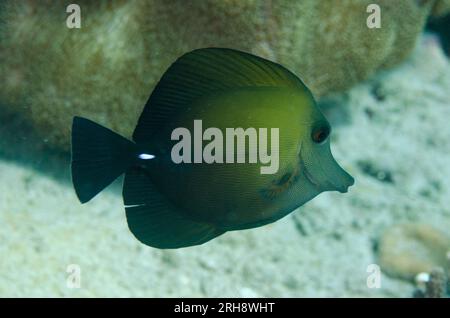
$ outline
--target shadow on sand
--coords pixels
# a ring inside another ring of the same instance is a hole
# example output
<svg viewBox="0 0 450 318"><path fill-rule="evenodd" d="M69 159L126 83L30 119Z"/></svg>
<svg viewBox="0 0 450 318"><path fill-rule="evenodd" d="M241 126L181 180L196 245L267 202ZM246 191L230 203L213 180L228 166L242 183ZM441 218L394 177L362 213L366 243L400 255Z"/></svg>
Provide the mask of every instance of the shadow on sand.
<svg viewBox="0 0 450 318"><path fill-rule="evenodd" d="M71 187L70 158L70 153L61 151L51 147L48 143L37 134L31 124L19 114L8 111L0 104L0 160L13 163L31 169L37 174L44 175L55 180L63 185ZM121 189L121 177L108 188L108 190L120 193Z"/></svg>

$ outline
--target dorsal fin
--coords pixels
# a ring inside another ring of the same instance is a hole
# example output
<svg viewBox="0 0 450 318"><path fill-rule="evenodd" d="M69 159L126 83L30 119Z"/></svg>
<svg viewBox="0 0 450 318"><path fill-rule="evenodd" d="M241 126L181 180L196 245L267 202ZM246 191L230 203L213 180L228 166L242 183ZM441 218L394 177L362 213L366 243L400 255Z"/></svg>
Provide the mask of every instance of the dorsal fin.
<svg viewBox="0 0 450 318"><path fill-rule="evenodd" d="M251 54L231 49L219 48L206 48L192 51L183 55L172 64L162 77L149 98L141 115L133 135L133 140L138 143L147 141L168 119L187 107L195 100L217 91L225 91L233 88L259 86L292 87L308 90L298 77L282 66L278 64Z"/></svg>

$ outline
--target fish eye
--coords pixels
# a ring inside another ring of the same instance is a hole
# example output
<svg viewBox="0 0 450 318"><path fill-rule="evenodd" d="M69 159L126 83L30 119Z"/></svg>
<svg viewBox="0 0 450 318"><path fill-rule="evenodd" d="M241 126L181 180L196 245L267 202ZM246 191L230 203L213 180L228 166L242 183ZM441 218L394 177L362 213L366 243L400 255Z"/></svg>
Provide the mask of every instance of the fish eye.
<svg viewBox="0 0 450 318"><path fill-rule="evenodd" d="M313 129L312 132L311 137L313 141L314 142L319 144L324 142L328 137L330 133L331 130L329 125L323 125L323 124Z"/></svg>

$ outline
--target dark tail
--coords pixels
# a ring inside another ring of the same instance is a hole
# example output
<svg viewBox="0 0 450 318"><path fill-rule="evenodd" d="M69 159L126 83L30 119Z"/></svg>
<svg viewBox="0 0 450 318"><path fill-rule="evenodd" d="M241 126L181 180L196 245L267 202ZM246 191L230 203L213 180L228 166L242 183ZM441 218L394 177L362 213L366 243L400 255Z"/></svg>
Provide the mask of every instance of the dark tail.
<svg viewBox="0 0 450 318"><path fill-rule="evenodd" d="M72 180L76 193L80 201L84 203L89 201L128 169L136 159L137 152L135 143L132 142L112 131L87 119L79 117L74 117L72 127L72 160L71 164Z"/></svg>

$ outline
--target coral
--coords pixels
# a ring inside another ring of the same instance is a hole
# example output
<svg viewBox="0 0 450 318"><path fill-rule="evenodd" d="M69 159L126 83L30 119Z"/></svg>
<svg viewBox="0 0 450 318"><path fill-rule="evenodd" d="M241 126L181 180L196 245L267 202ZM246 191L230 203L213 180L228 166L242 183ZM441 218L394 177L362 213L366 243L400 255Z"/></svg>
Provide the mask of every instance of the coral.
<svg viewBox="0 0 450 318"><path fill-rule="evenodd" d="M447 283L447 276L445 272L442 268L439 268L432 270L430 274L430 278L426 285L425 297L430 298L441 298L445 296L446 295Z"/></svg>
<svg viewBox="0 0 450 318"><path fill-rule="evenodd" d="M77 1L82 11L82 29L69 29L65 27L65 3L46 0L36 1L18 1L7 0L0 3L0 105L24 114L43 138L64 149L68 149L70 124L73 115L86 116L127 136L131 134L139 114L154 85L171 62L184 52L200 47L221 46L245 50L281 62L301 76L316 96L346 89L366 78L379 69L393 66L401 61L410 53L429 13L443 14L449 10L447 0L438 1L382 0L377 1L382 11L382 25L380 29L370 29L366 27L367 7L373 0L343 0L338 3L330 0L319 1L313 0L300 1L212 0L184 2L179 0L123 1Z"/></svg>
<svg viewBox="0 0 450 318"><path fill-rule="evenodd" d="M416 298L441 298L448 297L449 293L448 287L450 282L446 273L444 269L438 267L432 270L427 276L425 283L425 289L417 288L412 295Z"/></svg>
<svg viewBox="0 0 450 318"><path fill-rule="evenodd" d="M433 16L437 17L442 16L449 13L450 9L450 0L438 0L440 1L435 1L433 5L432 12L431 12Z"/></svg>
<svg viewBox="0 0 450 318"><path fill-rule="evenodd" d="M379 242L378 262L382 270L389 275L395 277L409 280L413 280L419 273L430 273L435 267L441 267L448 271L450 268L450 264L448 260L448 253L450 250L450 237L434 227L423 223L409 223L407 224L395 225L387 229L382 236Z"/></svg>

